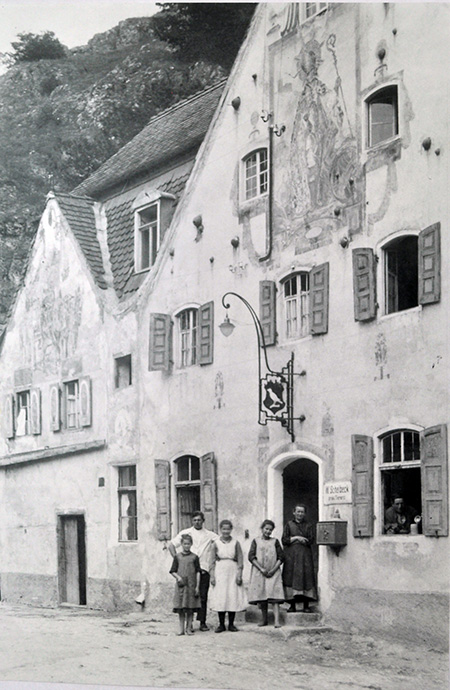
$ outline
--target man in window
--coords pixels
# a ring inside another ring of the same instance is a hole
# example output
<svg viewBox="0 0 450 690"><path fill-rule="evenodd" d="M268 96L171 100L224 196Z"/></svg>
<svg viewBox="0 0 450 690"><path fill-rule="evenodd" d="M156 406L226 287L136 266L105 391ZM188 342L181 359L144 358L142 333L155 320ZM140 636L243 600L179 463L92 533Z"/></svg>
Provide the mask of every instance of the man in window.
<svg viewBox="0 0 450 690"><path fill-rule="evenodd" d="M182 530L168 545L170 554L175 557L177 548L181 547L181 536L184 534L191 534L193 541L192 548L192 552L198 556L200 563L201 572L200 579L200 592L201 608L197 615L197 619L200 623L200 631L206 631L209 629L206 623L207 601L210 579L210 572L213 562L212 544L218 538L218 534L204 528L204 514L200 511L194 511L192 514L192 527Z"/></svg>
<svg viewBox="0 0 450 690"><path fill-rule="evenodd" d="M413 524L418 514L416 509L406 504L402 496L396 494L393 498L393 505L386 510L385 517L385 530L386 534L409 534L411 530L411 524Z"/></svg>

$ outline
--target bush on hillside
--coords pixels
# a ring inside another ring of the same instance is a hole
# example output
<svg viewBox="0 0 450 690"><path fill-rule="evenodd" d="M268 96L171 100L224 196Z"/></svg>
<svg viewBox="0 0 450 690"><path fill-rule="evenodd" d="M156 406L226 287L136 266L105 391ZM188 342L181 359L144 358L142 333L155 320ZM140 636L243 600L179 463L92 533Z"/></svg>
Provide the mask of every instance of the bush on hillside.
<svg viewBox="0 0 450 690"><path fill-rule="evenodd" d="M14 48L14 52L6 54L5 60L9 66L17 63L38 61L42 59L58 59L66 56L66 49L52 31L47 31L40 34L26 33L18 33L18 41L12 42L12 47Z"/></svg>

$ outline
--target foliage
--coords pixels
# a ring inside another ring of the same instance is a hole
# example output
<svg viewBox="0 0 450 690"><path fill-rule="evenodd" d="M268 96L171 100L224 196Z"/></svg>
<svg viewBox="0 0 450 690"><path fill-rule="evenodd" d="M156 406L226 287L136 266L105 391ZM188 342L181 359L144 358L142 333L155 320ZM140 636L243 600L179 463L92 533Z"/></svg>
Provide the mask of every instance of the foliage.
<svg viewBox="0 0 450 690"><path fill-rule="evenodd" d="M226 69L230 69L241 45L255 7L255 3L202 3L156 3L162 8L161 12L154 17L154 29L157 36L176 49L181 58L191 61L199 59L208 60L218 64Z"/></svg>
<svg viewBox="0 0 450 690"><path fill-rule="evenodd" d="M18 33L19 40L11 44L14 49L14 53L7 53L6 64L16 64L22 62L31 62L38 61L42 59L57 59L65 57L67 50L52 31L47 31L40 34L26 33Z"/></svg>

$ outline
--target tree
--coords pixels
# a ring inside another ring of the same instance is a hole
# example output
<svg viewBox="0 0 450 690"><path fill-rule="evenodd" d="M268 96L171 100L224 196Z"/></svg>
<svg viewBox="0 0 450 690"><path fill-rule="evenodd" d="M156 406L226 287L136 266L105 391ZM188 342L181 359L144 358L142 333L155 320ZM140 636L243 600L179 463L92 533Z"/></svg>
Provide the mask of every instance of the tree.
<svg viewBox="0 0 450 690"><path fill-rule="evenodd" d="M154 16L154 31L158 38L166 42L176 50L181 58L190 61L201 59L217 63L226 69L230 70L241 44L257 3L157 3L163 10L158 14Z"/></svg>
<svg viewBox="0 0 450 690"><path fill-rule="evenodd" d="M40 34L26 33L18 33L18 41L12 42L12 46L15 52L6 54L6 60L7 64L11 65L23 62L28 62L37 61L43 59L58 59L66 56L67 50L52 31L47 31Z"/></svg>

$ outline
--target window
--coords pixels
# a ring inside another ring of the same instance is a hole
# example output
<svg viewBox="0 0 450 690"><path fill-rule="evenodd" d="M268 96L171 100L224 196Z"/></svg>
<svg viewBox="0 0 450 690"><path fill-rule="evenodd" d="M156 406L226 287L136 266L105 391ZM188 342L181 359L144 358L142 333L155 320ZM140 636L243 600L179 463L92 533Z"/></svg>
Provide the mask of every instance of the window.
<svg viewBox="0 0 450 690"><path fill-rule="evenodd" d="M137 272L149 269L155 262L159 246L160 239L159 234L159 202L153 204L136 212L136 255L135 268Z"/></svg>
<svg viewBox="0 0 450 690"><path fill-rule="evenodd" d="M310 306L309 305L309 272L300 272L289 277L284 281L283 286L285 317L285 335L287 339L292 339L305 336L310 332L309 319Z"/></svg>
<svg viewBox="0 0 450 690"><path fill-rule="evenodd" d="M198 309L186 309L178 315L179 322L180 342L180 367L186 367L197 363L198 355Z"/></svg>
<svg viewBox="0 0 450 690"><path fill-rule="evenodd" d="M384 247L385 293L385 313L389 314L418 306L419 302L418 287L418 236L405 236L394 240Z"/></svg>
<svg viewBox="0 0 450 690"><path fill-rule="evenodd" d="M260 196L268 191L268 162L267 149L263 148L253 152L244 159L245 175L245 199L248 200Z"/></svg>
<svg viewBox="0 0 450 690"><path fill-rule="evenodd" d="M324 2L305 2L305 18L308 19L324 11L327 7L328 3Z"/></svg>
<svg viewBox="0 0 450 690"><path fill-rule="evenodd" d="M136 484L136 465L118 467L118 490L119 512L119 541L136 541L138 537L137 528L137 507Z"/></svg>
<svg viewBox="0 0 450 690"><path fill-rule="evenodd" d="M391 432L381 438L381 484L382 502L384 514L384 531L391 533L409 533L411 523L416 515L421 515L422 510L421 487L421 469L420 436L419 432L405 429ZM393 506L396 496L401 497L404 502L403 512L396 515ZM386 530L386 525L394 519L398 527Z"/></svg>
<svg viewBox="0 0 450 690"><path fill-rule="evenodd" d="M80 407L79 384L78 380L76 380L64 383L65 407L65 416L66 428L71 429L80 427Z"/></svg>
<svg viewBox="0 0 450 690"><path fill-rule="evenodd" d="M195 510L200 510L201 501L200 492L201 483L200 478L200 461L198 457L187 455L176 460L175 465L175 481L178 524L178 531L188 528L192 525L191 516Z"/></svg>
<svg viewBox="0 0 450 690"><path fill-rule="evenodd" d="M16 436L22 436L31 434L31 410L30 391L27 390L17 393L16 402L16 415L15 432Z"/></svg>
<svg viewBox="0 0 450 690"><path fill-rule="evenodd" d="M115 357L115 387L121 389L130 386L132 383L132 368L131 355L124 355L126 356Z"/></svg>
<svg viewBox="0 0 450 690"><path fill-rule="evenodd" d="M367 99L367 114L368 122L367 143L370 148L382 142L389 140L398 134L398 107L397 86L389 86L379 90Z"/></svg>

